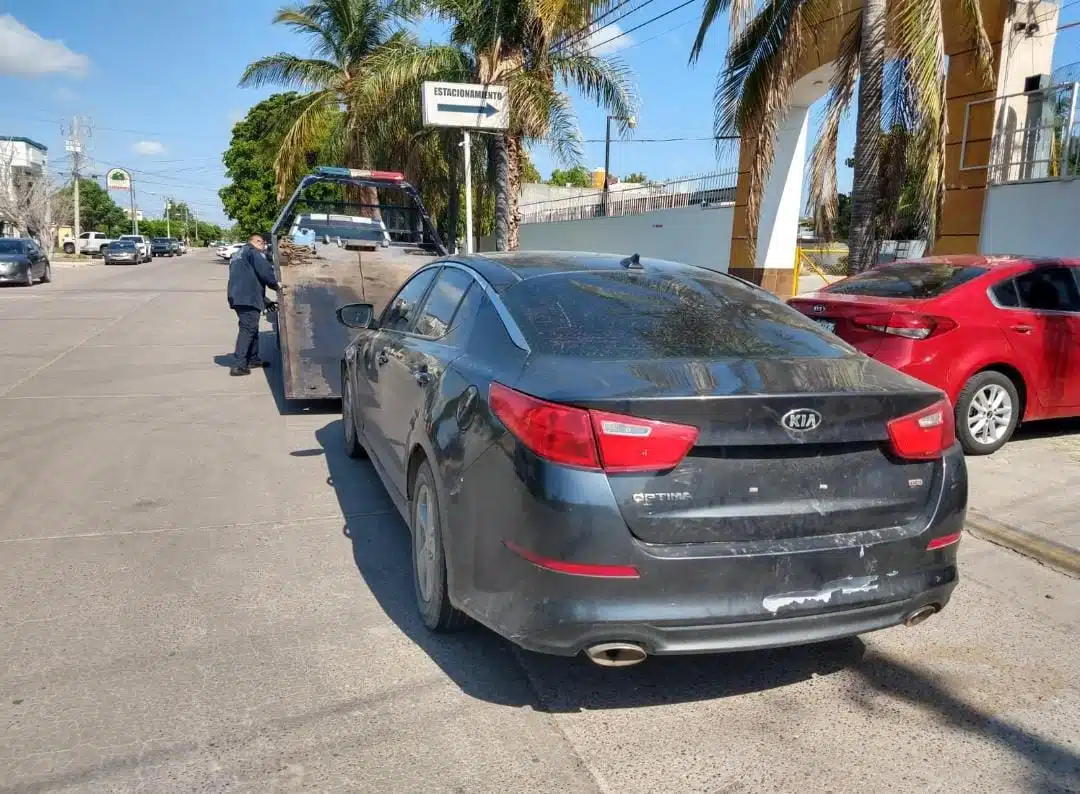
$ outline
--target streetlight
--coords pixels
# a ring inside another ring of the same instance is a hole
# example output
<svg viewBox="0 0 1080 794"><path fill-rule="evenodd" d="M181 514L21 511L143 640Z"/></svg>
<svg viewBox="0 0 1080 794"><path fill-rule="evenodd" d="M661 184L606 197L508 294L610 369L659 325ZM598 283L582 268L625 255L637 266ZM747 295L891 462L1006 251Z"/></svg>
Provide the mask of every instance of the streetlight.
<svg viewBox="0 0 1080 794"><path fill-rule="evenodd" d="M629 128L633 130L636 126L636 116L622 117L608 115L606 122L605 153L604 170L604 179L602 199L602 215L606 217L608 209L609 187L609 171L611 130L610 125L612 120L626 121Z"/></svg>

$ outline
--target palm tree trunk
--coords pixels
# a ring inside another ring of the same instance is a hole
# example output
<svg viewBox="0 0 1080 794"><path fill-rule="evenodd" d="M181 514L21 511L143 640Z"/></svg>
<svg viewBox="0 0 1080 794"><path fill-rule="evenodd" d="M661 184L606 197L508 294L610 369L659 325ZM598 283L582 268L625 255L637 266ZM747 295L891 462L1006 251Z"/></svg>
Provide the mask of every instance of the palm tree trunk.
<svg viewBox="0 0 1080 794"><path fill-rule="evenodd" d="M507 133L506 137L508 168L508 231L507 250L516 251L519 247L520 212L519 208L520 198L520 186L522 151L522 140L520 135Z"/></svg>
<svg viewBox="0 0 1080 794"><path fill-rule="evenodd" d="M859 56L859 87L852 198L852 213L850 237L849 272L859 273L873 266L877 249L874 225L875 211L879 193L879 178L884 67L885 62L886 0L862 0L861 45Z"/></svg>
<svg viewBox="0 0 1080 794"><path fill-rule="evenodd" d="M453 252L455 248L460 211L460 200L462 187L461 148L450 140L444 139L444 151L447 158L448 169L447 223L445 244L448 251Z"/></svg>
<svg viewBox="0 0 1080 794"><path fill-rule="evenodd" d="M511 195L509 154L508 149L507 134L499 134L494 137L495 173L495 211L494 234L496 251L509 251L510 209Z"/></svg>

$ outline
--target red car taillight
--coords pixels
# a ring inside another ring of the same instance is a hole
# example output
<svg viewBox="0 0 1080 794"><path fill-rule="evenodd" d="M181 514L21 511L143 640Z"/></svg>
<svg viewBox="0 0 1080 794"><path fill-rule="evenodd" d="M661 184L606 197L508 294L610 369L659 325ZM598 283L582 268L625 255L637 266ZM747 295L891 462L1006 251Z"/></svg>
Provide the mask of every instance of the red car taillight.
<svg viewBox="0 0 1080 794"><path fill-rule="evenodd" d="M881 333L917 340L922 340L943 333L956 327L956 322L948 318L902 312L887 312L873 314L857 315L850 320L856 326Z"/></svg>
<svg viewBox="0 0 1080 794"><path fill-rule="evenodd" d="M943 399L929 407L908 415L891 420L886 424L895 454L902 458L914 460L924 460L938 458L955 442L955 423L952 408L947 399Z"/></svg>
<svg viewBox="0 0 1080 794"><path fill-rule="evenodd" d="M542 400L493 382L489 391L489 402L494 413L514 436L537 455L560 464L615 473L664 470L675 467L696 443L699 433L696 427L568 406Z"/></svg>

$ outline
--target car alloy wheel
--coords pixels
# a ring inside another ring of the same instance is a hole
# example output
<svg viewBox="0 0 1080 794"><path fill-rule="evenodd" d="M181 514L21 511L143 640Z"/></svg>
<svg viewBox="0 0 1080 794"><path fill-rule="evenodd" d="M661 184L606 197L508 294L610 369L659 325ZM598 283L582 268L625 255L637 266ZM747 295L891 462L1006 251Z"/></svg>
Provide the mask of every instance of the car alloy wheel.
<svg viewBox="0 0 1080 794"><path fill-rule="evenodd" d="M984 386L976 392L968 408L967 417L968 430L973 438L981 444L989 446L996 443L1006 435L1012 422L1013 406L1011 397L1002 386L992 383Z"/></svg>
<svg viewBox="0 0 1080 794"><path fill-rule="evenodd" d="M30 287L34 285L33 266L29 265L27 269L23 286Z"/></svg>
<svg viewBox="0 0 1080 794"><path fill-rule="evenodd" d="M427 483L421 483L417 490L415 501L414 550L417 582L422 600L426 602L431 601L437 575L436 566L437 565L433 502L432 490Z"/></svg>
<svg viewBox="0 0 1080 794"><path fill-rule="evenodd" d="M365 451L359 440L359 436L349 381L347 374L343 372L342 397L342 421L345 451L349 458L361 458L365 456Z"/></svg>

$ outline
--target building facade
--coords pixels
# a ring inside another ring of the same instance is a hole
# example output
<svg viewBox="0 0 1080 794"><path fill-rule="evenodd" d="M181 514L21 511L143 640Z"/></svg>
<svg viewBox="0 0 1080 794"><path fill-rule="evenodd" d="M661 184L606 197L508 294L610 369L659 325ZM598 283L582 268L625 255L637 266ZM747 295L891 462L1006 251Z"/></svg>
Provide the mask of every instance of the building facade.
<svg viewBox="0 0 1080 794"><path fill-rule="evenodd" d="M30 194L34 185L39 181L47 178L47 159L48 151L46 146L26 137L8 136L0 136L0 214L0 236L17 236L33 230L20 229L14 211L19 197Z"/></svg>

